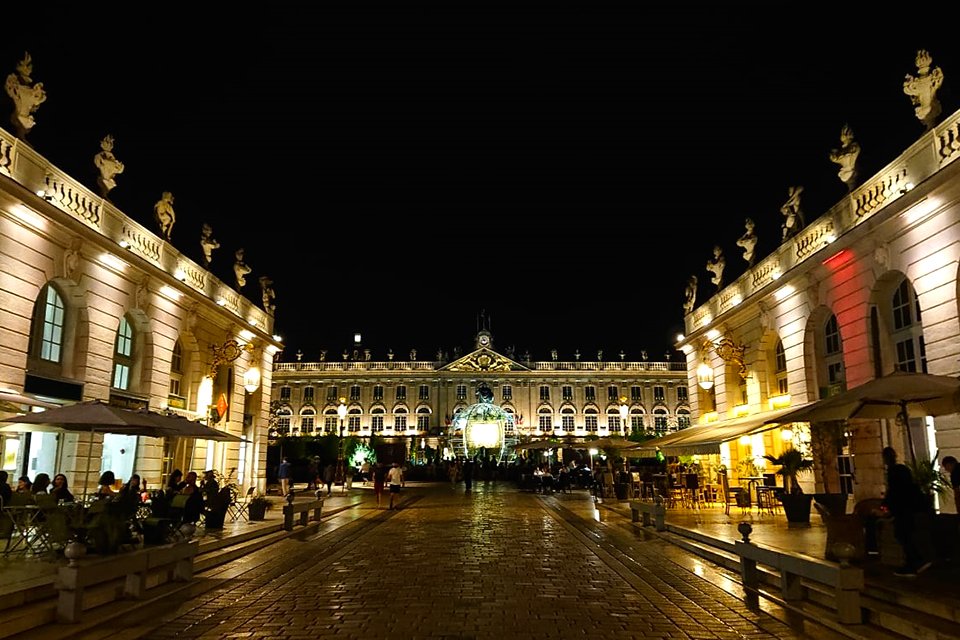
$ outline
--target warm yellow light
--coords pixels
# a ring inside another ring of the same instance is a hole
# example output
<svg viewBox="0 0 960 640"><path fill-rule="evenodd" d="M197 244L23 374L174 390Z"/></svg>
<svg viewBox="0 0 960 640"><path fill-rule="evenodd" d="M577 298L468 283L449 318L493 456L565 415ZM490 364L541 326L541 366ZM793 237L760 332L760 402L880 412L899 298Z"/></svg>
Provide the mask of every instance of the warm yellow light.
<svg viewBox="0 0 960 640"><path fill-rule="evenodd" d="M347 408L345 404L345 398L340 397L340 403L337 409L337 413L341 421L346 417L347 413Z"/></svg>
<svg viewBox="0 0 960 640"><path fill-rule="evenodd" d="M101 262L112 268L119 270L123 270L127 266L126 263L121 260L115 256L109 253L103 253L100 257Z"/></svg>
<svg viewBox="0 0 960 640"><path fill-rule="evenodd" d="M786 428L781 430L781 437L783 441L792 441L794 435L792 429Z"/></svg>
<svg viewBox="0 0 960 640"><path fill-rule="evenodd" d="M212 403L213 385L213 379L208 376L204 376L199 386L197 396L197 413L206 417L209 407Z"/></svg>
<svg viewBox="0 0 960 640"><path fill-rule="evenodd" d="M186 275L185 271L179 268L175 270L174 274L173 274L176 279L180 281L185 281L187 276Z"/></svg>
<svg viewBox="0 0 960 640"><path fill-rule="evenodd" d="M492 449L500 446L500 427L498 423L470 422L466 431L465 436L470 448L477 449L484 447Z"/></svg>
<svg viewBox="0 0 960 640"><path fill-rule="evenodd" d="M773 396L769 398L769 405L771 409L784 408L789 406L791 398L789 394L782 394L784 395Z"/></svg>
<svg viewBox="0 0 960 640"><path fill-rule="evenodd" d="M676 342L681 342L685 340L685 335L681 333L678 333L675 338Z"/></svg>
<svg viewBox="0 0 960 640"><path fill-rule="evenodd" d="M751 443L751 439L749 435L745 435L740 437L738 441L740 445L745 446L749 445Z"/></svg>
<svg viewBox="0 0 960 640"><path fill-rule="evenodd" d="M168 285L162 285L159 290L160 293L166 297L173 300L180 300L181 296L180 292L173 288Z"/></svg>
<svg viewBox="0 0 960 640"><path fill-rule="evenodd" d="M34 227L41 228L45 228L45 224L44 219L34 212L26 207L18 204L13 206L10 210L13 215L22 221Z"/></svg>
<svg viewBox="0 0 960 640"><path fill-rule="evenodd" d="M246 391L251 394L257 391L260 385L261 379L261 375L259 367L255 366L251 366L244 374L243 379L243 384Z"/></svg>
<svg viewBox="0 0 960 640"><path fill-rule="evenodd" d="M781 301L791 295L795 292L795 288L791 285L788 284L783 287L774 293L774 297L777 302Z"/></svg>
<svg viewBox="0 0 960 640"><path fill-rule="evenodd" d="M710 411L703 414L704 421L708 423L718 421L718 413L715 411Z"/></svg>
<svg viewBox="0 0 960 640"><path fill-rule="evenodd" d="M697 377L699 386L705 390L710 390L713 386L714 382L713 375L713 369L705 363L701 363L697 369Z"/></svg>
<svg viewBox="0 0 960 640"><path fill-rule="evenodd" d="M706 337L710 340L714 340L720 336L720 334L719 330L715 329L711 329L706 332Z"/></svg>
<svg viewBox="0 0 960 640"><path fill-rule="evenodd" d="M241 329L238 334L244 341L248 341L252 340L255 336L254 332L247 329Z"/></svg>
<svg viewBox="0 0 960 640"><path fill-rule="evenodd" d="M219 298L216 300L216 304L220 306L224 306L228 303L227 302L224 298Z"/></svg>
<svg viewBox="0 0 960 640"><path fill-rule="evenodd" d="M749 414L750 408L748 404L741 404L733 407L733 413L735 417L743 416Z"/></svg>
<svg viewBox="0 0 960 640"><path fill-rule="evenodd" d="M595 448L591 448L590 450L589 448L589 454L592 456L597 455L599 452L599 450Z"/></svg>

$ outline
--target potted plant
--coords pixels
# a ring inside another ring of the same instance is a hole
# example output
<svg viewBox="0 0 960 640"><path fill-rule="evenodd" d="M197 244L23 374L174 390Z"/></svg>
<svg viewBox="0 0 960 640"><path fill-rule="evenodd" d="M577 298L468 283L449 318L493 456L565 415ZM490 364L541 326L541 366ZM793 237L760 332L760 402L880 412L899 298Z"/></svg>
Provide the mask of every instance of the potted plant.
<svg viewBox="0 0 960 640"><path fill-rule="evenodd" d="M809 523L812 495L804 494L797 480L797 476L811 470L814 464L812 460L805 458L801 452L795 449L790 449L775 457L768 455L764 456L765 459L780 467L776 474L783 476L785 489L780 495L780 499L787 517L788 523Z"/></svg>
<svg viewBox="0 0 960 640"><path fill-rule="evenodd" d="M206 529L223 529L226 514L231 504L235 503L235 495L231 486L224 486L214 495L207 499L206 504L204 525Z"/></svg>
<svg viewBox="0 0 960 640"><path fill-rule="evenodd" d="M258 493L251 498L248 504L248 515L250 521L260 521L264 520L266 511L272 507L271 502L267 499L265 495Z"/></svg>

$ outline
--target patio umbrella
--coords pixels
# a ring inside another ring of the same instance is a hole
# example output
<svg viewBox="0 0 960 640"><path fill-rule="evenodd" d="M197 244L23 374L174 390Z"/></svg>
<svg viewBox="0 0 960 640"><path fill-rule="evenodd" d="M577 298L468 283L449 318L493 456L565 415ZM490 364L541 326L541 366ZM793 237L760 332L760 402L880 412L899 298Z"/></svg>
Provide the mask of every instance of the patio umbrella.
<svg viewBox="0 0 960 640"><path fill-rule="evenodd" d="M171 415L150 411L145 412L150 421L155 423L158 428L163 431L165 436L171 436L213 440L228 442L243 442L243 438L178 415Z"/></svg>
<svg viewBox="0 0 960 640"><path fill-rule="evenodd" d="M896 372L870 381L839 394L811 404L767 422L785 423L794 422L817 422L854 419L896 419L898 415L902 415L909 443L911 458L915 460L914 444L908 421L910 415L923 416L936 416L960 413L960 378L921 373Z"/></svg>
<svg viewBox="0 0 960 640"><path fill-rule="evenodd" d="M594 440L587 440L576 445L579 448L594 448L608 450L617 450L639 448L640 444L623 437L611 436L598 438Z"/></svg>
<svg viewBox="0 0 960 640"><path fill-rule="evenodd" d="M564 446L560 443L546 440L540 440L519 445L515 447L515 451L541 450Z"/></svg>

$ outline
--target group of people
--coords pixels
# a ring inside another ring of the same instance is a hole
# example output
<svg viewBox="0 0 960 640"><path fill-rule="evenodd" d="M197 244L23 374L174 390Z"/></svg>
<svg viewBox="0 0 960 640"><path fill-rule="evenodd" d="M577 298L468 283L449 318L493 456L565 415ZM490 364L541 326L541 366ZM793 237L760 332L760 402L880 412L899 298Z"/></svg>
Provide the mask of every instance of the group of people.
<svg viewBox="0 0 960 640"><path fill-rule="evenodd" d="M220 485L213 470L205 471L202 479L198 481L198 474L193 471L188 472L185 477L181 469L175 469L169 474L162 496L155 499L162 499L168 504L172 503L174 498L179 495L187 497L183 507L182 518L184 522L195 523L199 521L206 503L215 498L220 493Z"/></svg>
<svg viewBox="0 0 960 640"><path fill-rule="evenodd" d="M69 491L67 477L62 473L55 474L52 481L47 473L38 473L32 481L25 475L19 477L16 489L12 489L8 483L9 474L5 471L0 471L0 507L10 503L13 493L37 495L51 494L55 496L58 502L69 503L74 502L74 495Z"/></svg>

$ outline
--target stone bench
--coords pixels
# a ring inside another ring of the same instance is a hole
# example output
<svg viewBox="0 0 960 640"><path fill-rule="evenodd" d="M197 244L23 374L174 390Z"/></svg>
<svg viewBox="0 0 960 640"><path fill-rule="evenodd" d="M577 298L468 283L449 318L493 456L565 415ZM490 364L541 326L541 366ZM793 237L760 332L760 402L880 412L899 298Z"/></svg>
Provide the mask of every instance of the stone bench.
<svg viewBox="0 0 960 640"><path fill-rule="evenodd" d="M666 531L665 518L665 508L662 498L658 496L654 502L645 502L637 500L631 500L629 503L633 522L642 522L644 527L654 525L657 531Z"/></svg>
<svg viewBox="0 0 960 640"><path fill-rule="evenodd" d="M321 498L307 501L288 503L283 506L284 524L284 529L288 531L292 530L294 526L295 515L299 514L298 520L300 525L304 526L309 522L309 511L314 511L313 520L318 522L321 518L321 513L324 500Z"/></svg>
<svg viewBox="0 0 960 640"><path fill-rule="evenodd" d="M66 566L59 567L56 582L58 593L57 620L61 622L77 622L83 610L84 589L125 577L123 596L135 599L142 598L147 588L148 574L155 572L166 572L166 581L188 581L192 578L193 560L199 550L199 540L151 547L108 556L77 560Z"/></svg>

